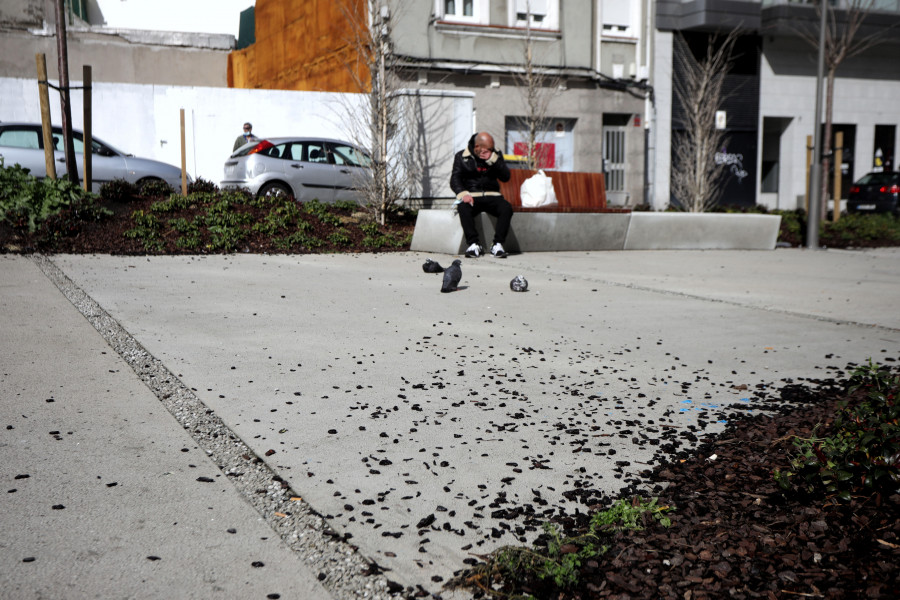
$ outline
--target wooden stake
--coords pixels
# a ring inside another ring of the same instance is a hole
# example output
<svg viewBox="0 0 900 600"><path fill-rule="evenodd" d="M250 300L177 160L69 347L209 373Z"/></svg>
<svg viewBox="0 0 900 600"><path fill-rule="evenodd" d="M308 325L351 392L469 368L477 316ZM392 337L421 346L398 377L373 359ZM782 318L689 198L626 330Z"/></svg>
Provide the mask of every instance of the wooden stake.
<svg viewBox="0 0 900 600"><path fill-rule="evenodd" d="M181 173L182 193L183 197L187 195L186 160L185 124L185 111L182 107L180 110L180 125L181 147Z"/></svg>
<svg viewBox="0 0 900 600"><path fill-rule="evenodd" d="M36 58L42 128L45 157L46 171L46 176L52 179L57 179L55 164L54 145L53 140L49 101L49 84L47 78L46 56L42 53L36 53Z"/></svg>
<svg viewBox="0 0 900 600"><path fill-rule="evenodd" d="M835 222L839 221L842 190L843 132L838 131L835 135L834 168L834 178L833 183L834 187L833 200L833 214L832 221Z"/></svg>
<svg viewBox="0 0 900 600"><path fill-rule="evenodd" d="M92 108L91 104L92 100L91 92L92 78L92 71L90 65L83 65L83 187L86 192L91 192L92 182L92 155L93 151L92 142Z"/></svg>

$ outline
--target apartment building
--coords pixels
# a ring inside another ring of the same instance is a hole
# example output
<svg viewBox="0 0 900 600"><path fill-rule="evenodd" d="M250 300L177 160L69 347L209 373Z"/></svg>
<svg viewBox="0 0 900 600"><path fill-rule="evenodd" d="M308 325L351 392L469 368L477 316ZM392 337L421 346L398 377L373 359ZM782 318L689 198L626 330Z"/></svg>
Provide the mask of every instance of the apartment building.
<svg viewBox="0 0 900 600"><path fill-rule="evenodd" d="M659 209L670 203L671 139L679 127L678 106L672 96L672 80L680 75L674 65L674 35L680 31L696 54L704 53L709 38L736 29L741 33L735 52L735 65L727 78L723 120L728 142L720 151L722 167L731 173L722 202L733 205L761 204L770 208L791 209L805 206L807 167L807 137L815 134L815 98L818 49L803 39L802 30L818 34L820 17L813 2L806 0L656 0L655 11L653 77L657 101L656 145L659 158L655 163L653 205ZM896 0L875 0L855 39L878 39L878 43L857 55L846 58L837 69L833 93L833 134L843 133L842 184L837 196L846 198L850 183L884 162L883 168L896 169L900 107L900 62L895 58L900 47L900 3ZM841 28L847 23L853 0L829 0L829 21ZM833 182L833 171L826 176Z"/></svg>
<svg viewBox="0 0 900 600"><path fill-rule="evenodd" d="M533 63L544 77L545 124L538 141L542 167L551 170L607 172L610 200L619 204L638 204L645 200L646 129L649 98L649 50L645 42L651 0L386 0L378 4L382 17L389 18L393 68L407 87L425 93L473 93L472 130L488 130L507 153L524 153L526 107L522 78L529 39ZM349 72L358 65L343 3L320 0L256 0L256 43L231 55L229 62L229 85L237 87L359 92L359 71ZM368 10L368 2L359 0L355 10Z"/></svg>

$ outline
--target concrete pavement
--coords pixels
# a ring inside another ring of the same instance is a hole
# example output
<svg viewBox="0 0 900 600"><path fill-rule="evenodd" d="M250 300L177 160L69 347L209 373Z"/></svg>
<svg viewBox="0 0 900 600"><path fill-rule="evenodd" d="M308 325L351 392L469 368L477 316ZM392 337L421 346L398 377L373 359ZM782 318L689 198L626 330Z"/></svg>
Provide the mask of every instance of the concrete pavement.
<svg viewBox="0 0 900 600"><path fill-rule="evenodd" d="M447 265L453 257L414 253L371 255L160 257L56 256L51 262L108 314L281 479L364 557L388 569L387 579L436 592L468 556L534 536L535 523L616 492L649 465L666 460L659 448L685 449L699 433L718 431L735 411L759 410L784 381L833 376L850 362L896 360L900 354L900 250L886 249L865 252L785 250L767 252L697 251L534 253L464 262L460 292L440 294L440 277L420 271L426 255ZM94 329L28 258L0 256L0 379L3 422L0 452L7 489L0 517L4 533L0 590L18 590L9 597L160 596L182 587L193 597L365 597L366 588L353 595L314 566L325 549L286 544L268 524L272 517L218 469L216 450L170 414L134 371L134 359L113 352L105 328ZM529 279L530 292L512 293L508 283L518 273Z"/></svg>

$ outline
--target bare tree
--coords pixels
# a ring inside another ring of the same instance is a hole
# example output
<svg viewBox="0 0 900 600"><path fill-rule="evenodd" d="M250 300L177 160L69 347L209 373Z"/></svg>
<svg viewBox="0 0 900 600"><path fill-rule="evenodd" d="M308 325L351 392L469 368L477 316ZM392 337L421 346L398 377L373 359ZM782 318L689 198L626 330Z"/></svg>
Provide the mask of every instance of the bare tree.
<svg viewBox="0 0 900 600"><path fill-rule="evenodd" d="M400 6L385 0L345 0L341 6L348 24L348 43L352 50L349 54L355 60L346 65L359 91L365 93L364 107L346 106L344 125L357 143L370 149L372 162L371 175L357 182L367 205L373 210L376 220L383 225L387 214L395 209L416 177L418 166L408 153L391 151L399 145L396 139L399 123L406 108L406 95L402 94L391 44L393 16Z"/></svg>
<svg viewBox="0 0 900 600"><path fill-rule="evenodd" d="M725 79L733 61L733 49L738 36L737 30L732 30L719 45L715 36L711 37L707 45L706 54L702 61L695 58L684 37L680 33L675 36L674 56L679 73L674 79L674 92L682 110L683 129L673 132L674 158L673 162L672 191L680 209L689 212L704 212L713 207L721 197L729 171L717 164L716 154L726 140L724 131L716 128L716 113L726 98Z"/></svg>
<svg viewBox="0 0 900 600"><path fill-rule="evenodd" d="M827 21L824 56L826 72L826 78L824 138L822 166L821 199L827 199L832 142L833 104L835 76L837 69L844 60L859 54L882 42L893 28L885 28L875 33L859 37L859 30L869 14L877 4L877 0L841 0L840 5L845 9L839 13L836 9L831 9ZM814 48L818 49L819 45L818 27L811 25L795 28L799 36ZM822 0L816 4L816 14L821 17ZM835 199L839 198L840 190L835 190Z"/></svg>
<svg viewBox="0 0 900 600"><path fill-rule="evenodd" d="M526 1L526 32L524 42L523 61L520 72L516 74L517 84L525 110L524 125L527 131L526 144L526 164L528 169L536 170L541 163L541 157L537 151L540 135L549 129L548 109L551 100L558 91L560 83L560 77L550 75L546 69L537 63L536 52L536 39L532 26L531 0Z"/></svg>

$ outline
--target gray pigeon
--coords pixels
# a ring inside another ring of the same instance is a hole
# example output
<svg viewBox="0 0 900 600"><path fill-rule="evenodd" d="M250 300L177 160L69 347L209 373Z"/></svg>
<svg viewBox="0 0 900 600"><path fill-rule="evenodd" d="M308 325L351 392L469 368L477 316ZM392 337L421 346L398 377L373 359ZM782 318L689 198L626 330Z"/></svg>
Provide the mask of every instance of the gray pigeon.
<svg viewBox="0 0 900 600"><path fill-rule="evenodd" d="M519 275L512 279L510 283L510 290L517 292L523 292L527 290L528 286L528 282L523 276Z"/></svg>
<svg viewBox="0 0 900 600"><path fill-rule="evenodd" d="M447 293L456 290L462 275L460 264L461 266L461 261L456 258L451 265L444 270L443 284L440 292Z"/></svg>
<svg viewBox="0 0 900 600"><path fill-rule="evenodd" d="M439 273L444 272L444 268L438 263L428 258L422 266L423 271L427 273Z"/></svg>

